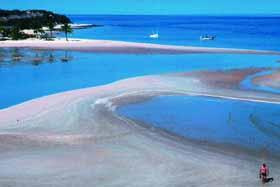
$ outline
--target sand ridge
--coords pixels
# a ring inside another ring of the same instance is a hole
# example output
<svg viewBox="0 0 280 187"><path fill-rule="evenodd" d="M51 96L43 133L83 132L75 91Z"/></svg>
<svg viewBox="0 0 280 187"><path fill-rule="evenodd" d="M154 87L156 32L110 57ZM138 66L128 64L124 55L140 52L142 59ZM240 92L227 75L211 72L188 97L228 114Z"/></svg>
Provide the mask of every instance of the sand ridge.
<svg viewBox="0 0 280 187"><path fill-rule="evenodd" d="M200 47L184 46L166 45L146 43L126 42L122 41L102 40L76 39L71 38L68 42L61 38L59 38L52 41L48 41L36 39L32 39L15 41L0 41L0 47L5 48L11 48L9 47L18 48L33 48L37 49L58 50L67 50L86 51L90 52L111 53L122 53L145 54L177 54L200 53L222 53L237 54L241 54L280 55L280 52L273 51L242 49L220 48Z"/></svg>

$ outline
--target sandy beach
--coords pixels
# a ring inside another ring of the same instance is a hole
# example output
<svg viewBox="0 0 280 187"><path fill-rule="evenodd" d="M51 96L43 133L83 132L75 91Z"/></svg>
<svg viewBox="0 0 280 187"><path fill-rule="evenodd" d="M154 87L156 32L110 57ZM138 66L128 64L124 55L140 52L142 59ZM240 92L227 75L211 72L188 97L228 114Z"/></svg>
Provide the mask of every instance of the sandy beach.
<svg viewBox="0 0 280 187"><path fill-rule="evenodd" d="M147 76L128 79L120 81L107 85L61 93L32 100L0 111L0 126L1 130L0 141L1 154L0 167L0 184L8 186L70 186L188 186L262 186L257 177L259 163L263 162L263 158L242 149L221 149L222 146L213 144L201 145L197 142L181 138L160 130L144 126L116 114L115 109L124 104L136 102L158 95L170 94L197 95L221 98L243 100L255 102L263 102L280 103L280 96L276 94L243 90L237 86L244 77L262 70L263 69L250 69L246 70L240 70L213 72L198 72L194 73ZM280 167L278 159L272 158L267 160L275 177L279 175ZM279 186L278 177L270 186Z"/></svg>
<svg viewBox="0 0 280 187"><path fill-rule="evenodd" d="M126 42L121 41L101 40L70 39L68 42L61 38L53 41L49 41L34 39L23 40L13 41L0 41L0 47L5 48L32 48L36 49L59 50L69 50L84 51L102 53L121 53L146 54L177 54L200 53L217 53L240 54L280 55L280 52L274 51L256 50L242 49L220 48L201 47L183 46L164 45L144 43Z"/></svg>

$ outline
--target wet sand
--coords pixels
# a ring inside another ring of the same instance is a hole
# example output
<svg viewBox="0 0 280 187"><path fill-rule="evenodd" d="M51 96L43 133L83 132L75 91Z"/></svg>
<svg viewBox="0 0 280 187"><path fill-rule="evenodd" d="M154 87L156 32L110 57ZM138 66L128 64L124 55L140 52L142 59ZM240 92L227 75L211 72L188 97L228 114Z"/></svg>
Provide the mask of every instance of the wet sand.
<svg viewBox="0 0 280 187"><path fill-rule="evenodd" d="M280 96L276 94L244 91L238 87L239 81L244 77L259 70L240 70L221 72L199 72L192 74L148 76L128 79L103 86L72 91L44 97L26 102L0 111L0 169L0 185L7 186L120 186L211 186L253 186L262 186L257 177L258 167L260 163L264 161L262 157L246 153L239 149L216 147L206 147L194 142L183 139L157 129L152 129L117 115L114 111L118 106L133 102L137 102L155 96L165 94L202 95L215 97L251 101L280 103ZM279 186L280 166L279 161L272 158L264 159L271 167L271 171L277 180L269 186ZM209 83L207 78L210 73L212 78ZM214 82L215 76L218 83ZM224 79L220 80L222 75ZM226 84L230 86L222 86Z"/></svg>
<svg viewBox="0 0 280 187"><path fill-rule="evenodd" d="M239 69L223 71L200 71L177 74L179 76L190 77L188 78L194 77L201 81L201 82L207 86L213 87L238 89L239 87L240 82L242 81L249 75L255 74L267 70L266 68L251 68L249 69L245 69L241 70Z"/></svg>
<svg viewBox="0 0 280 187"><path fill-rule="evenodd" d="M84 51L102 53L122 53L129 54L127 53L140 54L177 54L200 53L218 53L241 54L249 54L272 55L280 55L280 52L274 51L255 50L243 49L219 48L196 47L188 46L182 46L164 45L144 43L126 42L121 41L99 40L72 39L71 38L68 42L63 39L57 39L53 41L49 41L34 39L28 39L30 40L10 41L0 41L0 47L5 48L11 48L9 47L18 48L28 48L52 50L67 50Z"/></svg>
<svg viewBox="0 0 280 187"><path fill-rule="evenodd" d="M253 79L252 81L255 85L260 86L264 86L273 88L278 89L280 88L280 72L279 70L274 72L269 75L259 76Z"/></svg>

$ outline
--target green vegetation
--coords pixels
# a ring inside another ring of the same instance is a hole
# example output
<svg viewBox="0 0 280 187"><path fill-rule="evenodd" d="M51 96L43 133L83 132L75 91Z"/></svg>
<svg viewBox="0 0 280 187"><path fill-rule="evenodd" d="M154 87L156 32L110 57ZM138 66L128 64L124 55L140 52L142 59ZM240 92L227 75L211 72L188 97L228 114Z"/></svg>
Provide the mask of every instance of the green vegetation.
<svg viewBox="0 0 280 187"><path fill-rule="evenodd" d="M6 30L7 29L4 29L1 25L0 27L0 31L1 39L0 40L3 40L4 37L7 37Z"/></svg>
<svg viewBox="0 0 280 187"><path fill-rule="evenodd" d="M47 26L49 29L50 33L50 37L53 38L53 33L55 25L54 19L53 15L49 15L48 18ZM69 22L64 22L64 24L67 23Z"/></svg>
<svg viewBox="0 0 280 187"><path fill-rule="evenodd" d="M10 11L6 10L0 10L0 21L3 25L12 27L16 26L21 29L32 29L37 26L44 27L44 26L48 27L50 23L54 25L60 24L71 23L71 20L67 17L63 15L53 13L53 12L42 10L32 10L24 11L14 10Z"/></svg>
<svg viewBox="0 0 280 187"><path fill-rule="evenodd" d="M0 38L3 40L9 38L15 40L21 39L25 39L29 37L37 37L37 38L41 37L49 39L49 38L53 38L53 33L55 26L59 24L68 25L67 29L67 33L70 33L72 29L70 28L69 24L72 21L67 17L63 15L53 13L53 12L42 10L30 10L26 11L14 10L0 10ZM26 34L22 31L26 29L31 29L34 31L34 35ZM47 34L43 28L47 28L50 33L51 34Z"/></svg>
<svg viewBox="0 0 280 187"><path fill-rule="evenodd" d="M42 28L35 28L34 31L35 36L36 34L36 38L40 38L41 35L42 37L45 32Z"/></svg>
<svg viewBox="0 0 280 187"><path fill-rule="evenodd" d="M71 27L68 23L65 23L61 28L61 30L65 33L66 41L68 41L68 33L72 33L73 31Z"/></svg>

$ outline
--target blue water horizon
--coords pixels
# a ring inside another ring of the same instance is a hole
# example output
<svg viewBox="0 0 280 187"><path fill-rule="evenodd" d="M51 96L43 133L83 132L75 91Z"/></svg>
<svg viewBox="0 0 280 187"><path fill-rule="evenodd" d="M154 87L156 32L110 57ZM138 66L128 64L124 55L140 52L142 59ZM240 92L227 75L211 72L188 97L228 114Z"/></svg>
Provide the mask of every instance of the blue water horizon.
<svg viewBox="0 0 280 187"><path fill-rule="evenodd" d="M77 30L72 36L78 38L101 39L151 43L164 44L198 46L211 47L240 48L251 49L274 50L280 51L280 28L277 26L280 20L280 15L201 15L119 15L68 15L74 23L87 23L101 25L103 27L96 27L84 30ZM199 38L202 35L212 35L216 36L216 40L212 41L200 41ZM152 32L157 32L161 35L159 39L152 39L148 37Z"/></svg>

